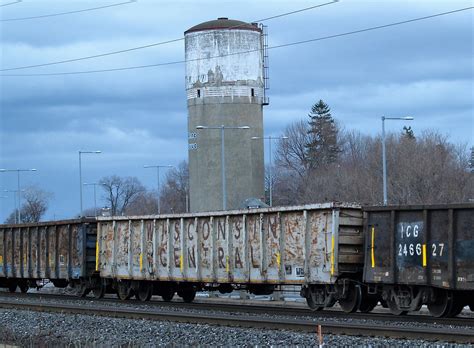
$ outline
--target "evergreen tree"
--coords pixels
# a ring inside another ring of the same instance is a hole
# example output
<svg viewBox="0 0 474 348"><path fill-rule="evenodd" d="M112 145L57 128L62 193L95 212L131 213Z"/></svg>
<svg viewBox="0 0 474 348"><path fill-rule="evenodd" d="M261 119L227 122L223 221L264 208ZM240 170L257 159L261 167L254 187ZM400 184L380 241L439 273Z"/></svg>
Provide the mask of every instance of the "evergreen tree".
<svg viewBox="0 0 474 348"><path fill-rule="evenodd" d="M305 146L306 150L306 156L309 169L316 169L335 162L336 161L341 150L338 141L338 128L331 114L329 106L320 99L319 102L313 105L309 114L309 119L308 142Z"/></svg>

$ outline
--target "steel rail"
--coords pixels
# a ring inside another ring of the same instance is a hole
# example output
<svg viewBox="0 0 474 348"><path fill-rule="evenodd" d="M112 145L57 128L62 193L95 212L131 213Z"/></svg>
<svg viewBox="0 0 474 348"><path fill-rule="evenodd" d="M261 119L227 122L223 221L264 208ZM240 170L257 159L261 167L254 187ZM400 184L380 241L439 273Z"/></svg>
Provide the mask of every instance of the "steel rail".
<svg viewBox="0 0 474 348"><path fill-rule="evenodd" d="M100 305L68 304L51 304L22 301L23 302L0 300L0 308L20 310L30 310L53 313L74 314L133 319L140 319L198 324L206 324L236 327L287 330L314 333L320 324L324 333L328 334L401 338L408 338L431 341L443 341L461 343L474 343L474 331L469 328L463 329L447 327L443 328L435 327L423 328L392 326L385 324L374 324L346 322L334 322L285 318L276 320L272 318L250 317L242 315L228 314L217 314L213 312L209 314L199 313L188 313L139 308L120 308Z"/></svg>
<svg viewBox="0 0 474 348"><path fill-rule="evenodd" d="M319 318L342 319L365 320L369 320L389 322L418 323L474 327L474 317L437 318L427 315L417 314L413 314L402 316L398 316L388 313L346 313L340 310L335 309L313 312L308 308L285 304L278 305L272 304L255 304L255 302L249 303L241 300L237 303L230 303L220 300L196 299L193 303L175 302L166 302L158 300L154 300L147 302L142 302L134 300L124 301L109 297L98 300L91 297L82 298L72 295L63 294L35 293L26 294L16 293L0 293L0 297L19 297L27 299L50 299L80 301L85 304L92 300L95 302L116 303L120 305L130 305L147 307L154 306L176 308L182 308L205 311L210 309L225 312L239 313L268 314L284 316L311 316Z"/></svg>

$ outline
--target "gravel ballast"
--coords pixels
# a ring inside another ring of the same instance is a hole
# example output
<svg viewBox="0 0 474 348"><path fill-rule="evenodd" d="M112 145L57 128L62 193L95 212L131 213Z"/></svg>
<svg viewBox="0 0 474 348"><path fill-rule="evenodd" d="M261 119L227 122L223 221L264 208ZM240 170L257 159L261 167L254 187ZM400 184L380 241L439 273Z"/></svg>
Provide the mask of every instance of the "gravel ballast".
<svg viewBox="0 0 474 348"><path fill-rule="evenodd" d="M40 312L17 310L2 310L0 312L0 342L25 346L49 345L104 346L195 346L202 345L215 346L318 346L316 334L308 334L282 330L247 329L193 324L174 323L158 321L122 319L83 315L52 314ZM426 347L430 346L441 347L448 347L460 346L441 342L431 343L415 340L403 340L395 339L324 335L324 343L329 346L369 346Z"/></svg>

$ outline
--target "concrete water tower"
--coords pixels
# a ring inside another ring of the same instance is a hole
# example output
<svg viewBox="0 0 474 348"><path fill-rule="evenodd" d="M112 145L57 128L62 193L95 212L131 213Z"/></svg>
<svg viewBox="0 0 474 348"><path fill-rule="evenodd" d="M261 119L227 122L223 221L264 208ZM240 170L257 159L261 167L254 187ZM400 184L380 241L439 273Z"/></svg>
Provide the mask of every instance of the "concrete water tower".
<svg viewBox="0 0 474 348"><path fill-rule="evenodd" d="M251 137L263 137L263 105L267 104L265 93L267 72L265 64L266 50L266 35L259 25L225 18L220 18L194 26L185 32L186 85L188 112L190 210L194 212L227 209L236 209L241 207L243 201L251 197L262 198L264 194L264 163L263 140L252 140ZM221 141L222 131L217 128L222 127L237 127L248 126L250 129L224 129L224 147ZM222 185L222 151L224 153L225 191ZM196 129L197 126L205 126L205 129ZM224 191L226 198L223 203Z"/></svg>

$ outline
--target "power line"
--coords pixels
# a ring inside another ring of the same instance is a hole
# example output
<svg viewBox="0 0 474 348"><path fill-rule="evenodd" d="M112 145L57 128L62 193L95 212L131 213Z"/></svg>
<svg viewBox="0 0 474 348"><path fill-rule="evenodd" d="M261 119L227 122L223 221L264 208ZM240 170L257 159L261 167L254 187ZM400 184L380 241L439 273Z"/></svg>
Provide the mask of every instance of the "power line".
<svg viewBox="0 0 474 348"><path fill-rule="evenodd" d="M92 11L107 8L123 5L132 3L138 1L136 0L130 0L126 2L116 3L114 4L97 7L90 8L79 10L50 14L36 16L26 17L15 18L1 19L0 22L8 22L17 21L28 20L44 18L64 15Z"/></svg>
<svg viewBox="0 0 474 348"><path fill-rule="evenodd" d="M51 73L21 74L2 74L1 76L46 76L67 75L86 74L107 72L131 70L179 64L207 59L212 59L229 56L244 54L260 51L260 49L253 49L255 50L250 50L209 57L210 58L198 58L187 60L172 61L168 62L145 65L116 68L82 71L65 72ZM277 45L268 47L267 49L274 49L298 45L335 38L345 36L381 29L415 22L433 18L473 9L474 7L468 7L459 9L411 19L362 29L327 36Z"/></svg>
<svg viewBox="0 0 474 348"><path fill-rule="evenodd" d="M1 7L12 5L17 4L23 1L21 0L16 0L16 1L4 4L0 4L0 8Z"/></svg>
<svg viewBox="0 0 474 348"><path fill-rule="evenodd" d="M184 36L180 38L172 39L165 41L154 43L122 50L115 51L94 55L81 57L77 58L58 61L47 63L16 67L12 68L0 69L0 71L8 71L17 70L40 67L48 66L67 63L90 59L108 56L153 47L172 43L184 40ZM324 3L285 13L253 21L254 22L262 22L277 18L294 14L329 5L337 2L340 0L333 0L330 2ZM228 29L234 29L243 26L247 25L248 23L241 24L229 27Z"/></svg>
<svg viewBox="0 0 474 348"><path fill-rule="evenodd" d="M262 22L282 17L294 14L299 13L313 9L329 5L339 2L339 0L331 0L333 1L329 2L304 8L302 9L296 10L273 16L265 18L252 21L253 22ZM238 25L234 27L238 27L242 25Z"/></svg>
<svg viewBox="0 0 474 348"><path fill-rule="evenodd" d="M285 47L302 44L318 41L340 37L365 32L381 29L414 22L433 18L473 9L474 7L473 5L472 7L468 7L454 10L440 13L432 15L421 17L416 18L403 21L391 23L383 25L352 31L323 37L305 40L284 44L268 47L268 49L272 49Z"/></svg>

